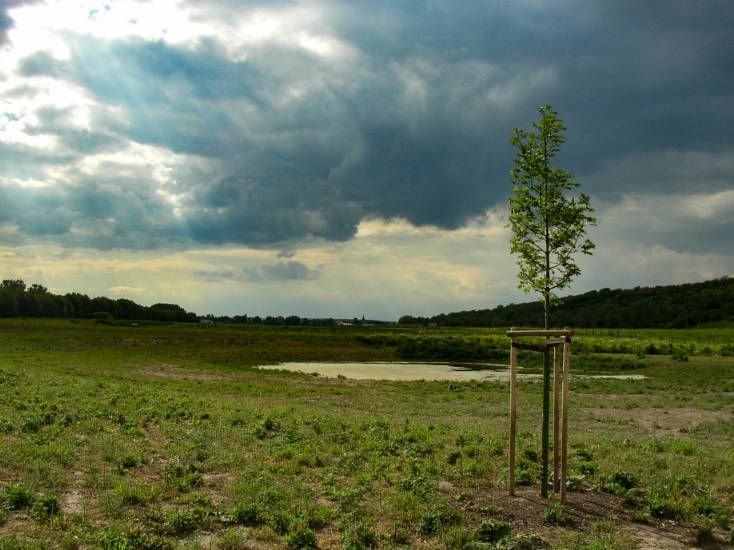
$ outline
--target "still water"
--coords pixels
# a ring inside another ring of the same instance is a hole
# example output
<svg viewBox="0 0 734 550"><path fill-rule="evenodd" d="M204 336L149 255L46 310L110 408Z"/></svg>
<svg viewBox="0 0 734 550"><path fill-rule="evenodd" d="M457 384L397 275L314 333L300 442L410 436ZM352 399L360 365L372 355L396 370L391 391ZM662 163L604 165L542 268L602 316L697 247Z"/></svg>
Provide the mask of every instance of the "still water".
<svg viewBox="0 0 734 550"><path fill-rule="evenodd" d="M457 364L435 363L384 362L287 362L276 365L259 366L263 369L286 370L331 377L342 376L351 379L394 380L408 381L413 380L440 381L509 381L509 367L490 364ZM617 379L634 380L645 379L644 375L572 375L573 378ZM522 379L541 379L542 375L535 373L521 373L517 376Z"/></svg>

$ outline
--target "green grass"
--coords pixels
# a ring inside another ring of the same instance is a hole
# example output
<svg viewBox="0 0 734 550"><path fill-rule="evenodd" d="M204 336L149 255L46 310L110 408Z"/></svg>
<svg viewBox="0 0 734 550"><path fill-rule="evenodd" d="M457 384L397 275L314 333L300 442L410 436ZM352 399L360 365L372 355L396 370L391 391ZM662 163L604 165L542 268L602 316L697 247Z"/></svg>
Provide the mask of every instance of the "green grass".
<svg viewBox="0 0 734 550"><path fill-rule="evenodd" d="M530 532L491 504L506 482L507 385L497 382L365 382L253 369L253 365L293 360L368 361L413 358L506 362L509 345L503 331L472 329L209 327L191 325L122 327L56 320L0 320L0 547L126 548L293 547L357 548L406 546L451 548L482 543L489 525L506 525L517 540L540 535L551 547L634 547L628 535L565 521L572 511L556 507L535 516L540 533ZM711 329L696 331L640 331L576 336L571 367L576 372L631 372L649 377L640 381L574 379L571 384L570 474L573 488L618 499L629 516L652 524L670 520L702 541L730 536L734 500L734 359L725 354L734 330ZM520 381L518 464L523 481L538 489L540 390L536 381ZM667 353L666 342L686 350L687 362ZM522 366L537 368L537 357L522 354ZM652 343L659 353L640 353Z"/></svg>

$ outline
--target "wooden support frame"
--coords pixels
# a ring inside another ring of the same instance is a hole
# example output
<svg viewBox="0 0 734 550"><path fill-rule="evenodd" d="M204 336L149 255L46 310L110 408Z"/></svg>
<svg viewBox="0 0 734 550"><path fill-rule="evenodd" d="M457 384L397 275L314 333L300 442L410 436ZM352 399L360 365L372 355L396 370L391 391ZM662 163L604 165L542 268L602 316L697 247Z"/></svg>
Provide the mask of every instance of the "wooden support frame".
<svg viewBox="0 0 734 550"><path fill-rule="evenodd" d="M510 368L510 415L509 438L509 467L508 490L510 495L515 495L515 469L518 387L517 383L518 351L524 349L548 354L549 350L553 347L553 491L560 494L560 503L566 503L568 430L568 414L570 355L571 338L574 332L570 329L556 330L517 330L513 328L505 334L511 339ZM517 340L525 337L546 337L545 346L522 344ZM541 495L547 497L547 471L544 470ZM544 437L545 458L547 454L547 433ZM546 425L548 412L544 410L544 426ZM546 394L544 388L544 399Z"/></svg>

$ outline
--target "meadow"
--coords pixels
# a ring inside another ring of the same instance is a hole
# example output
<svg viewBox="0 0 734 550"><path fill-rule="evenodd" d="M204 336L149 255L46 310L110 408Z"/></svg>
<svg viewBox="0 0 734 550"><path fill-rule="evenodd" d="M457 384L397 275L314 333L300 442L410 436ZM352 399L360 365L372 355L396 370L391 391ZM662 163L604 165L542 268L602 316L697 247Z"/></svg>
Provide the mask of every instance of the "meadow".
<svg viewBox="0 0 734 550"><path fill-rule="evenodd" d="M541 391L537 381L520 381L518 480L522 484L516 498L506 496L508 385L498 382L396 382L335 379L252 368L284 361L350 361L429 360L508 362L509 344L503 330L390 327L286 327L174 324L106 325L88 321L3 319L0 328L0 550L34 548L164 549L169 548L547 548L730 547L734 516L734 329L581 331L573 341L572 373L642 373L644 380L574 379L571 383L569 505L539 498ZM522 353L521 364L530 372L539 367L538 358Z"/></svg>

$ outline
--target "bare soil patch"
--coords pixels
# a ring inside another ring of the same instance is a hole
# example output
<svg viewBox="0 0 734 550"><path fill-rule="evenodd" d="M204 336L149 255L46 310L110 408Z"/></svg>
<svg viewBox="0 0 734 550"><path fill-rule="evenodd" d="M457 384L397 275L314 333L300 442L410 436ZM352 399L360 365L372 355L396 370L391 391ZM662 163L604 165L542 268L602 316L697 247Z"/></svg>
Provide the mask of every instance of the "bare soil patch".
<svg viewBox="0 0 734 550"><path fill-rule="evenodd" d="M133 373L147 377L182 380L187 380L211 382L218 381L230 381L241 380L246 378L245 374L236 373L214 372L210 370L203 370L181 367L175 364L163 363L157 365L140 367Z"/></svg>
<svg viewBox="0 0 734 550"><path fill-rule="evenodd" d="M612 495L587 492L575 492L567 494L567 510L568 524L563 526L552 526L543 516L543 512L553 501L540 497L538 488L518 487L515 496L508 496L506 489L495 488L479 494L472 502L467 503L466 513L478 522L489 517L499 518L509 522L513 529L513 533L534 533L545 539L555 539L564 532L570 536L580 532L591 533L596 523L603 521L611 521L616 532L628 532L640 549L664 548L673 550L694 547L694 538L686 529L669 522L660 522L648 525L633 522L630 518L631 510L624 507L622 499Z"/></svg>
<svg viewBox="0 0 734 550"><path fill-rule="evenodd" d="M608 419L631 422L643 428L652 435L665 435L678 436L686 431L691 431L703 423L719 420L734 420L734 414L724 411L712 411L690 408L677 408L671 409L649 408L645 409L641 408L630 409L612 408L585 408L579 410L590 413L600 420Z"/></svg>
<svg viewBox="0 0 734 550"><path fill-rule="evenodd" d="M72 473L72 482L66 491L62 493L60 505L64 513L69 514L82 514L84 511L84 495L82 491L83 478L84 472L77 470Z"/></svg>

